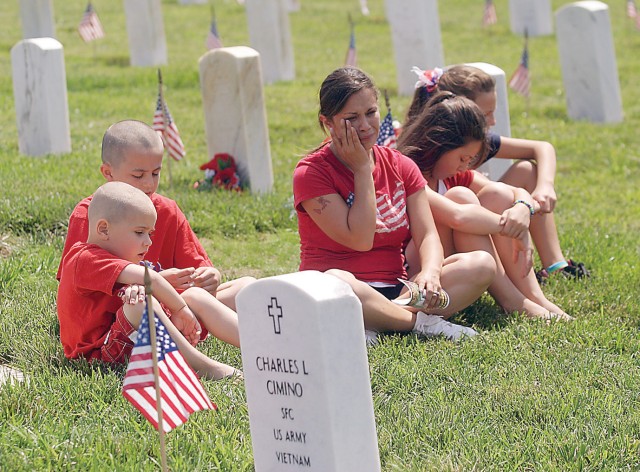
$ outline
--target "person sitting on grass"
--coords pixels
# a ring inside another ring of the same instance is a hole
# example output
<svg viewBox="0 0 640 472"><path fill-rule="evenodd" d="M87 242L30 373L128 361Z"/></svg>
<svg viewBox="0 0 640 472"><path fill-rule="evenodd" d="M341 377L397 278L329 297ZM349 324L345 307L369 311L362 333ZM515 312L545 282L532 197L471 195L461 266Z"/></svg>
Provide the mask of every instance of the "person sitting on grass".
<svg viewBox="0 0 640 472"><path fill-rule="evenodd" d="M489 150L486 158L517 159L499 180L509 185L527 190L540 207L531 221L529 230L543 266L535 275L542 284L552 273L559 273L570 278L584 278L590 275L584 264L565 257L561 248L555 221L554 212L557 200L554 184L556 169L556 156L554 147L548 142L500 136L489 131ZM454 65L445 70L421 71L417 66L413 69L419 77L413 99L408 110L403 129L409 126L421 113L432 95L438 91L446 91L468 98L478 105L485 117L487 127L495 126L496 122L494 114L497 102L494 78L477 67L466 65Z"/></svg>
<svg viewBox="0 0 640 472"><path fill-rule="evenodd" d="M98 360L109 363L124 363L131 353L145 306L144 274L146 269L139 263L144 261L152 244L151 236L155 227L157 214L152 201L141 191L123 182L107 182L96 191L88 209L88 237L86 242L76 242L68 250L61 264L61 274L57 297L57 310L60 327L60 337L65 356L70 359L84 358L90 361ZM191 287L179 294L164 277L153 271L149 271L154 295L154 310L166 327L186 360L198 374L210 379L218 379L240 373L234 368L207 357L194 347L200 339L201 325L218 338L239 347L239 333L235 313L200 287Z"/></svg>
<svg viewBox="0 0 640 472"><path fill-rule="evenodd" d="M440 92L433 96L419 116L402 132L396 148L416 162L427 182L427 197L446 255L477 250L487 251L495 257L498 272L488 291L506 312L522 312L532 318L571 320L570 316L546 298L539 285L532 269L532 248L528 229L538 204L526 190L498 182L492 182L483 175L469 170L481 164L487 148L484 116L478 106L470 100L447 92ZM409 267L420 264L414 246L409 245L406 252Z"/></svg>
<svg viewBox="0 0 640 472"><path fill-rule="evenodd" d="M376 145L380 124L377 90L369 76L357 68L345 67L336 70L326 77L320 89L319 123L323 130L328 129L331 139L301 160L294 171L293 190L301 244L301 270L317 270L331 274L347 282L362 303L365 333L369 344L375 344L377 332L414 332L421 336L442 335L452 340L477 334L472 328L457 325L445 320L478 299L492 282L496 269L495 262L487 252L478 251L444 257L426 195L424 178L415 164L397 151ZM397 278L406 278L403 249L411 238L418 249L420 265L412 279L425 296L425 303L411 311L393 302L401 295L403 285ZM449 295L450 303L440 305L443 290Z"/></svg>
<svg viewBox="0 0 640 472"><path fill-rule="evenodd" d="M252 277L245 277L221 283L221 273L213 265L182 211L174 201L157 193L162 166L164 146L161 138L150 126L140 121L132 120L124 120L111 125L105 132L102 143L102 163L99 169L106 180L125 182L142 191L151 199L158 215L156 229L152 237L153 243L146 257L165 279L179 292L191 287L201 287L236 313L235 298L240 289L256 280ZM57 275L58 281L61 275L62 261L72 246L79 241L85 242L88 235L88 207L93 197L89 196L78 203L70 216L67 235ZM207 336L206 328L202 333L202 340Z"/></svg>

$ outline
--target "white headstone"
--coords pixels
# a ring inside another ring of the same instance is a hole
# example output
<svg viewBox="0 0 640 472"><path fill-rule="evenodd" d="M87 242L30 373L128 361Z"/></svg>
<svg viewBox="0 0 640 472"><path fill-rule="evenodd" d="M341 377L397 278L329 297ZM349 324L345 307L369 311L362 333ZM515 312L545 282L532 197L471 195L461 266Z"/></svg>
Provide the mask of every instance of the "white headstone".
<svg viewBox="0 0 640 472"><path fill-rule="evenodd" d="M290 0L246 0L245 5L251 46L260 53L264 83L267 84L282 80L293 80L295 76L294 56L288 14Z"/></svg>
<svg viewBox="0 0 640 472"><path fill-rule="evenodd" d="M486 63L479 62L477 63L469 63L469 65L480 69L494 78L496 84L495 87L497 98L495 114L496 124L490 128L490 131L501 136L511 137L509 107L508 102L507 83L504 71L495 65ZM480 167L478 170L486 174L493 180L498 180L506 171L513 162L508 159L491 159Z"/></svg>
<svg viewBox="0 0 640 472"><path fill-rule="evenodd" d="M243 367L256 472L268 471L299 470L342 472L374 472L380 470L380 466L363 324L361 304L349 286L337 278L315 271L307 271L259 280L239 292L237 300Z"/></svg>
<svg viewBox="0 0 640 472"><path fill-rule="evenodd" d="M616 59L609 16L609 7L604 3L597 1L580 1L562 7L556 12L558 46L569 117L576 120L585 119L594 122L620 122L623 118L622 104Z"/></svg>
<svg viewBox="0 0 640 472"><path fill-rule="evenodd" d="M34 156L53 154L67 153L71 151L71 146L66 79L63 48L60 42L52 38L33 38L20 41L11 50L14 98L19 139L19 149L21 153Z"/></svg>
<svg viewBox="0 0 640 472"><path fill-rule="evenodd" d="M395 56L398 87L398 94L403 95L413 95L415 88L416 76L412 71L413 65L425 70L444 66L444 57L439 20L437 0L385 0L387 18L390 25Z"/></svg>
<svg viewBox="0 0 640 472"><path fill-rule="evenodd" d="M525 30L530 37L549 35L553 34L553 25L551 0L509 0L510 24L511 30L514 34L525 35Z"/></svg>
<svg viewBox="0 0 640 472"><path fill-rule="evenodd" d="M5 365L0 365L0 389L6 384L10 385L14 385L25 380L23 372Z"/></svg>
<svg viewBox="0 0 640 472"><path fill-rule="evenodd" d="M158 66L167 64L167 49L163 21L161 0L124 0L125 11L130 55L130 62L132 66Z"/></svg>
<svg viewBox="0 0 640 472"><path fill-rule="evenodd" d="M49 37L55 38L56 34L53 12L53 5L52 0L20 0L20 9L23 31L23 38L26 39L30 38Z"/></svg>
<svg viewBox="0 0 640 472"><path fill-rule="evenodd" d="M262 193L272 191L273 181L268 126L264 101L260 57L257 51L245 46L212 49L200 58L199 63L201 88L205 118L205 131L210 158L219 153L229 153L236 161L239 174L243 184L247 183L252 191Z"/></svg>

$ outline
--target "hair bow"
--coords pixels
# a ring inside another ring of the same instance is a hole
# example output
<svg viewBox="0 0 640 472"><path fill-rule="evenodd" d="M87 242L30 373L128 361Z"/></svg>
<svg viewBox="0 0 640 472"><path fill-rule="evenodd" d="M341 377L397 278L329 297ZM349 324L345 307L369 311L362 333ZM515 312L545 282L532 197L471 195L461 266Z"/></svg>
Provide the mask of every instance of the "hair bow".
<svg viewBox="0 0 640 472"><path fill-rule="evenodd" d="M415 88L425 87L429 93L432 93L436 88L438 84L439 80L443 74L443 69L437 67L432 70L428 70L426 71L422 70L416 66L414 66L411 71L418 75L419 80L415 83Z"/></svg>

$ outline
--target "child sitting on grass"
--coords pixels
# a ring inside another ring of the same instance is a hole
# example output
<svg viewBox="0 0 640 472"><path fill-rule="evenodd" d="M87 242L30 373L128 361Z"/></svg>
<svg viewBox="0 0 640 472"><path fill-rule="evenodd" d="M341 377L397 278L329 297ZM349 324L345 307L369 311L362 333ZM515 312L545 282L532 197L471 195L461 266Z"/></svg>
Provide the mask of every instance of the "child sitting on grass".
<svg viewBox="0 0 640 472"><path fill-rule="evenodd" d="M556 169L556 156L554 147L548 142L500 136L494 133L488 132L489 150L487 158L517 159L499 180L514 187L526 189L540 207L531 221L529 229L543 266L535 275L542 284L552 273L559 273L571 278L584 278L590 275L584 264L565 258L561 248L556 226L554 214L557 198L554 184ZM469 65L455 65L444 70L424 71L414 68L419 77L414 96L409 108L403 128L408 128L421 114L431 96L438 91L446 91L468 98L478 105L485 117L487 127L495 126L496 122L494 114L497 102L495 86L495 79L480 69Z"/></svg>
<svg viewBox="0 0 640 472"><path fill-rule="evenodd" d="M110 126L103 137L102 148L102 164L99 169L107 181L118 181L127 183L145 193L152 201L158 215L156 231L152 239L154 243L147 254L147 260L160 270L160 274L178 291L194 286L203 288L235 312L235 298L239 290L255 280L253 277L245 277L222 283L220 271L214 267L176 202L157 193L163 158L163 143L157 132L145 123L134 120L124 120ZM70 217L67 236L61 259L63 260L73 243L86 240L88 232L87 209L92 197L90 196L78 203ZM57 276L59 280L61 264Z"/></svg>
<svg viewBox="0 0 640 472"><path fill-rule="evenodd" d="M86 242L76 242L70 247L62 261L57 299L57 308L60 327L60 336L66 358L82 358L113 363L124 363L131 352L145 305L144 276L145 269L140 263L147 255L152 244L151 236L155 228L157 214L152 201L141 191L123 182L107 182L96 191L88 209L88 237ZM191 287L180 294L158 273L150 271L154 295L160 303L154 302L154 310L165 325L186 360L195 371L206 378L217 379L237 373L236 369L206 356L193 347L200 340L201 324L217 337L239 347L237 319L232 311L200 287Z"/></svg>

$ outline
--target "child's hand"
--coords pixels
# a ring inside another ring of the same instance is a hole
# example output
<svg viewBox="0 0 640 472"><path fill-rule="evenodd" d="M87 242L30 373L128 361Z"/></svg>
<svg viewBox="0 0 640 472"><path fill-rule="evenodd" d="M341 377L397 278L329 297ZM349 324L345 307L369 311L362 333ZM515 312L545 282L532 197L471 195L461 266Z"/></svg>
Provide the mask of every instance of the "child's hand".
<svg viewBox="0 0 640 472"><path fill-rule="evenodd" d="M221 282L221 274L217 268L206 266L196 268L192 276L192 281L194 285L203 289L215 296L217 290Z"/></svg>
<svg viewBox="0 0 640 472"><path fill-rule="evenodd" d="M553 212L557 201L557 196L554 187L551 185L544 186L537 186L534 190L531 195L535 201L539 204L539 211L542 213L548 213Z"/></svg>
<svg viewBox="0 0 640 472"><path fill-rule="evenodd" d="M134 284L122 288L118 291L117 295L120 297L124 304L129 304L134 305L141 302L144 302L146 294L144 285L138 285Z"/></svg>
<svg viewBox="0 0 640 472"><path fill-rule="evenodd" d="M533 249L528 232L524 232L524 237L517 239L513 239L513 262L521 266L521 276L522 278L526 277L533 267Z"/></svg>
<svg viewBox="0 0 640 472"><path fill-rule="evenodd" d="M183 308L173 313L170 319L179 331L184 335L188 342L194 346L197 344L200 338L201 331L201 327L197 319L186 303Z"/></svg>
<svg viewBox="0 0 640 472"><path fill-rule="evenodd" d="M509 208L502 213L500 220L500 224L502 227L500 234L507 237L519 239L523 237L523 233L528 232L531 217L530 212L527 206L521 204L517 204Z"/></svg>
<svg viewBox="0 0 640 472"><path fill-rule="evenodd" d="M193 281L193 277L195 270L193 267L181 269L173 268L161 271L159 274L172 285L175 289L180 290L185 290L190 287L194 285Z"/></svg>

